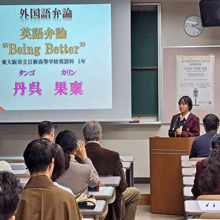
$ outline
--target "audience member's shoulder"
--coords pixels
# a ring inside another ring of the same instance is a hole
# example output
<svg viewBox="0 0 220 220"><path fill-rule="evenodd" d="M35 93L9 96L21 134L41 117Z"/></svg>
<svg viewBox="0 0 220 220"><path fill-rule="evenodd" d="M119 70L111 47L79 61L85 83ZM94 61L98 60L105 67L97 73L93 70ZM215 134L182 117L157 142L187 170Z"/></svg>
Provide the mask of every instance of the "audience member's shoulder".
<svg viewBox="0 0 220 220"><path fill-rule="evenodd" d="M119 153L105 148L103 148L106 153L108 153L108 154L116 157L119 156Z"/></svg>
<svg viewBox="0 0 220 220"><path fill-rule="evenodd" d="M192 113L190 113L194 118L198 119L200 118Z"/></svg>
<svg viewBox="0 0 220 220"><path fill-rule="evenodd" d="M199 136L196 137L193 142L196 143L200 144L204 142L203 141L207 139L207 134L209 133L204 133L206 134L203 134Z"/></svg>
<svg viewBox="0 0 220 220"><path fill-rule="evenodd" d="M192 142L196 143L200 140L203 135L195 137L194 141Z"/></svg>
<svg viewBox="0 0 220 220"><path fill-rule="evenodd" d="M73 194L72 190L69 188L59 184L56 182L54 182L54 185L61 189L66 190L64 191L71 193L69 194Z"/></svg>
<svg viewBox="0 0 220 220"><path fill-rule="evenodd" d="M197 162L196 165L198 169L202 169L205 168L208 163L208 158L204 159L200 161Z"/></svg>
<svg viewBox="0 0 220 220"><path fill-rule="evenodd" d="M73 194L72 194L69 192L63 189L62 189L59 187L55 185L54 190L57 196L60 200L65 201L67 199L74 200L74 198Z"/></svg>

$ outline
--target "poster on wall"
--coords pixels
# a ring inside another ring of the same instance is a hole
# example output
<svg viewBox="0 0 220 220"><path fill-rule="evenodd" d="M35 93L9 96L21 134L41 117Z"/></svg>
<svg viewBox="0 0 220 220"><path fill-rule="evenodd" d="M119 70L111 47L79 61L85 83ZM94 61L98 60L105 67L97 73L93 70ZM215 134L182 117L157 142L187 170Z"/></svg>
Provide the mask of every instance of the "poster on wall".
<svg viewBox="0 0 220 220"><path fill-rule="evenodd" d="M176 55L176 62L177 84L177 103L179 98L183 96L187 96L191 97L193 104L193 109L210 110L214 110L214 85L213 81L214 77L214 71L215 57L214 55L202 56L190 56ZM178 110L178 104L177 107Z"/></svg>

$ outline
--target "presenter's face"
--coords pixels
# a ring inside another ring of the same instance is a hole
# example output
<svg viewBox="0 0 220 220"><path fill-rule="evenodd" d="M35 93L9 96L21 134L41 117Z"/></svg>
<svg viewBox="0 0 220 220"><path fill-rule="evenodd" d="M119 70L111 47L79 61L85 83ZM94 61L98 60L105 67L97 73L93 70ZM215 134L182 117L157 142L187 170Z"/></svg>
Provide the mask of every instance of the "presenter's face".
<svg viewBox="0 0 220 220"><path fill-rule="evenodd" d="M179 105L179 109L181 113L181 114L185 114L189 111L189 107L188 104L187 104L183 101L181 101Z"/></svg>

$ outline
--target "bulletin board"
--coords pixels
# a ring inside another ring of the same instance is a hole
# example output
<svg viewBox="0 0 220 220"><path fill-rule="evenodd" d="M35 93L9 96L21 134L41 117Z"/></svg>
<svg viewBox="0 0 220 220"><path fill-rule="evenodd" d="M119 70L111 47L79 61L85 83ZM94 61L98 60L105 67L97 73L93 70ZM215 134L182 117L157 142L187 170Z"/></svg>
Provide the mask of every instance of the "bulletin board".
<svg viewBox="0 0 220 220"><path fill-rule="evenodd" d="M176 57L180 55L187 56L206 56L213 55L215 56L214 73L214 104L213 110L192 109L192 113L199 117L201 122L203 120L204 116L210 113L216 114L219 118L220 116L220 59L220 48L219 44L214 46L201 46L197 47L193 46L189 47L163 47L163 87L162 92L163 90L162 99L162 119L163 123L170 123L172 116L180 112L176 108L176 103L178 102L177 97L177 86Z"/></svg>

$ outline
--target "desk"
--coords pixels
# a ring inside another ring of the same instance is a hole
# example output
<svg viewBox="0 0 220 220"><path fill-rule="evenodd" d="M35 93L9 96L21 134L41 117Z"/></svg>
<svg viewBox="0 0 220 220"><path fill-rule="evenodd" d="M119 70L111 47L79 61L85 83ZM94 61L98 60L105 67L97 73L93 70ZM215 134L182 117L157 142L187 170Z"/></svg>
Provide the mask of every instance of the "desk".
<svg viewBox="0 0 220 220"><path fill-rule="evenodd" d="M19 179L22 178L28 178L29 180L30 176L30 172L29 174L28 170L15 170L11 171L15 174L15 176L19 178Z"/></svg>
<svg viewBox="0 0 220 220"><path fill-rule="evenodd" d="M130 169L131 167L131 162L122 162L123 168Z"/></svg>
<svg viewBox="0 0 220 220"><path fill-rule="evenodd" d="M108 206L106 206L106 201L102 200L98 200L96 201L96 205L95 209L79 209L81 214L84 216L82 217L90 216L94 216L95 220L99 220L99 216L101 216L106 213L107 214L106 210L107 212L108 210Z"/></svg>
<svg viewBox="0 0 220 220"><path fill-rule="evenodd" d="M183 192L185 201L186 200L195 199L191 191L192 187L183 187Z"/></svg>
<svg viewBox="0 0 220 220"><path fill-rule="evenodd" d="M181 163L182 169L184 167L188 167L189 169L192 165L196 165L197 161L182 161Z"/></svg>
<svg viewBox="0 0 220 220"><path fill-rule="evenodd" d="M99 192L93 192L89 191L89 195L90 194L94 195L97 200L106 200L108 204L110 204L114 202L115 200L115 196L116 196L115 192L115 188L110 186L108 187L101 187L99 188Z"/></svg>
<svg viewBox="0 0 220 220"><path fill-rule="evenodd" d="M9 163L13 171L14 170L25 170L26 168L26 167L25 163Z"/></svg>
<svg viewBox="0 0 220 220"><path fill-rule="evenodd" d="M188 200L184 201L185 211L185 213L188 215L200 215L204 213L219 213L219 210L201 210L199 206L198 201L199 200ZM215 201L207 200L207 203L211 202L215 202L216 200ZM200 200L199 201L203 201L202 200ZM205 201L204 199L203 202L204 201Z"/></svg>
<svg viewBox="0 0 220 220"><path fill-rule="evenodd" d="M196 168L182 168L182 176L195 176L196 170Z"/></svg>
<svg viewBox="0 0 220 220"><path fill-rule="evenodd" d="M134 161L134 156L120 156L120 159L125 162L129 162L133 163Z"/></svg>
<svg viewBox="0 0 220 220"><path fill-rule="evenodd" d="M29 172L26 168L25 170L13 170L11 171L15 174L29 174Z"/></svg>
<svg viewBox="0 0 220 220"><path fill-rule="evenodd" d="M25 178L21 177L23 178L19 178L22 186L25 187L25 186L29 180L29 178Z"/></svg>
<svg viewBox="0 0 220 220"><path fill-rule="evenodd" d="M189 155L182 155L181 157L181 161L189 161Z"/></svg>
<svg viewBox="0 0 220 220"><path fill-rule="evenodd" d="M194 181L195 177L193 176L188 177L190 176L184 176L183 179L183 186L193 186L194 185Z"/></svg>
<svg viewBox="0 0 220 220"><path fill-rule="evenodd" d="M121 179L121 177L117 176L108 176L106 177L100 177L100 183L105 185L106 186L112 186L114 187L119 186Z"/></svg>
<svg viewBox="0 0 220 220"><path fill-rule="evenodd" d="M22 157L0 157L0 160L3 160L9 163L19 163L24 162L24 158Z"/></svg>
<svg viewBox="0 0 220 220"><path fill-rule="evenodd" d="M129 174L128 175L130 176L127 176L128 180L127 178L128 186L133 187L134 185L134 173L133 175L134 171L134 166L133 168L134 162L134 156L120 156L121 160L124 162L131 162L131 165L129 170Z"/></svg>

